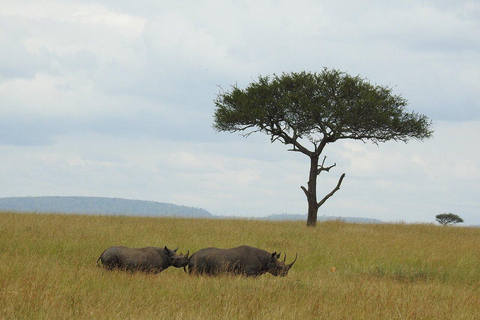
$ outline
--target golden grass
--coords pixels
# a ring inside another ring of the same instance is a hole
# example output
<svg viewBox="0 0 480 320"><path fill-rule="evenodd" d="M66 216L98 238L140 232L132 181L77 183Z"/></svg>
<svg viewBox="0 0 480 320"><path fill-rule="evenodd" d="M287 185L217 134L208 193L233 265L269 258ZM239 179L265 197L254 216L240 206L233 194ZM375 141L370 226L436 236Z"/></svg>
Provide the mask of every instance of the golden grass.
<svg viewBox="0 0 480 320"><path fill-rule="evenodd" d="M480 228L440 227L432 225L388 224L371 225L336 222L320 223L316 229L306 228L304 222L277 222L234 220L207 220L97 216L49 215L0 213L0 319L314 319L480 319ZM274 277L268 274L257 278L189 276L180 269L170 268L157 275L116 271L110 272L96 266L95 262L103 250L111 245L180 247L180 251L194 251L207 246L231 247L246 243L269 250L286 252L290 262L298 252L299 259L286 278Z"/></svg>

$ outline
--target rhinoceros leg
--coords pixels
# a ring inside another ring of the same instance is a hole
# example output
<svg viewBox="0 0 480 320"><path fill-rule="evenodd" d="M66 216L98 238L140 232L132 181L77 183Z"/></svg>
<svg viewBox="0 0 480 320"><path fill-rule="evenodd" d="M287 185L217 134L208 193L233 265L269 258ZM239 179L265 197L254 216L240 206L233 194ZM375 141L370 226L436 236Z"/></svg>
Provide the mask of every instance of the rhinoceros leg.
<svg viewBox="0 0 480 320"><path fill-rule="evenodd" d="M251 266L247 266L245 269L245 275L249 277L256 277L262 274L261 273L257 268Z"/></svg>

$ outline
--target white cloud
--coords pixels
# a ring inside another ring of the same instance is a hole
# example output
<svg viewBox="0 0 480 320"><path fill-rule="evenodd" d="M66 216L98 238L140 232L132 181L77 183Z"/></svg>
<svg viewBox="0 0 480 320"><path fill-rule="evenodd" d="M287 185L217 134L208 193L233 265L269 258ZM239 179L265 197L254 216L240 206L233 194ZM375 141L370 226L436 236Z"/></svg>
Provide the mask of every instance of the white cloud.
<svg viewBox="0 0 480 320"><path fill-rule="evenodd" d="M250 141L233 135L228 143L195 143L129 139L98 135L79 136L60 139L49 147L2 147L0 175L2 179L15 176L0 192L3 196L20 195L88 195L133 198L169 202L205 208L216 214L251 216L285 212L292 213L305 213L306 201L299 185L305 185L308 173L308 162L306 157L289 152L280 144L269 145L267 140L254 138ZM479 223L476 213L478 202L475 191L480 181L456 169L478 174L480 166L480 154L473 148L475 141L457 138L478 135L479 123L461 124L438 123L436 127L437 139L427 141L423 144L412 142L406 145L402 143L388 143L378 147L358 142L330 145L326 151L328 161L337 162L337 167L319 177L319 198L333 189L341 172L347 174L340 191L321 208L320 215L358 216L373 217L384 220L433 221L434 215L446 211L456 212L470 223ZM28 151L29 157L21 156Z"/></svg>
<svg viewBox="0 0 480 320"><path fill-rule="evenodd" d="M24 30L22 43L29 52L39 54L45 51L58 56L73 54L79 51L92 51L99 57L106 60L116 60L125 61L128 56L125 52L131 51L131 45L141 36L145 23L145 19L112 11L98 4L84 4L80 5L69 2L47 1L40 1L30 2L16 1L3 4L1 16L9 21L13 26Z"/></svg>
<svg viewBox="0 0 480 320"><path fill-rule="evenodd" d="M173 77L178 72L192 70L203 71L221 69L230 63L226 53L226 47L216 42L215 37L208 32L208 30L197 27L182 14L174 12L166 12L147 24L144 36L147 47L151 49L151 53L162 69L167 70Z"/></svg>
<svg viewBox="0 0 480 320"><path fill-rule="evenodd" d="M303 70L319 72L325 65L369 78L374 83L390 85L411 102L412 109L430 116L436 124L434 138L424 143L387 143L378 147L355 142L331 145L325 150L329 164L338 163L331 172L320 177L319 198L335 186L341 173L347 174L341 189L321 210L321 214L360 215L389 220L428 220L439 211L452 211L474 221L478 204L476 197L480 168L477 146L480 92L480 23L480 5L473 1L424 1L418 2L352 1L204 1L120 2L114 1L0 1L0 174L3 181L13 181L0 190L0 196L29 195L88 195L121 197L172 202L205 208L219 214L264 215L277 212L305 213L305 196L299 187L307 182L308 160L258 134L245 139L225 133L214 133L212 127L213 101L220 85L226 89L237 82L241 88L259 75Z"/></svg>
<svg viewBox="0 0 480 320"><path fill-rule="evenodd" d="M450 211L466 216L471 223L479 223L476 214L479 205L476 193L480 182L478 175L480 168L480 151L475 147L479 142L480 127L478 122L464 123L439 122L434 125L435 134L433 138L422 143L412 142L407 144L390 142L378 146L351 142L343 143L340 150L332 155L343 157L348 160L343 169L348 173L344 183L343 194L338 196L337 202L342 202L341 196L346 198L354 205L355 203L361 207L364 200L373 201L384 208L381 210L377 209L373 215L380 219L401 220L413 221L417 220L430 221L429 218L439 213Z"/></svg>

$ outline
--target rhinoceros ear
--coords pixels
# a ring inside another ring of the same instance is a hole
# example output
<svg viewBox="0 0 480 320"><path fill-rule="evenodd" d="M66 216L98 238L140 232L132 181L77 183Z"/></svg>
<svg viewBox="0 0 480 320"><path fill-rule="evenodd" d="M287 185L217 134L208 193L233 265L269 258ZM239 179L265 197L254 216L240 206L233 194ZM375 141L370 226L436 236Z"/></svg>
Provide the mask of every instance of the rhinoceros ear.
<svg viewBox="0 0 480 320"><path fill-rule="evenodd" d="M170 251L165 245L164 250L165 254L168 254L166 255L170 254Z"/></svg>
<svg viewBox="0 0 480 320"><path fill-rule="evenodd" d="M273 260L274 260L277 254L278 253L274 252L272 254L271 252L270 259Z"/></svg>

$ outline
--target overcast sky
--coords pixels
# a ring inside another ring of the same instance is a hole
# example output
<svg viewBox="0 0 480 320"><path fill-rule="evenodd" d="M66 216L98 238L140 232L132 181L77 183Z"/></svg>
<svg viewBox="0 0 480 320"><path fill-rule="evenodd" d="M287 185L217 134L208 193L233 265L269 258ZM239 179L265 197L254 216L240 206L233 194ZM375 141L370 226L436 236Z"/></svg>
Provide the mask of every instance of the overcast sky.
<svg viewBox="0 0 480 320"><path fill-rule="evenodd" d="M244 87L261 75L300 71L319 72L325 67L339 69L369 79L372 83L390 86L410 102L408 109L427 115L433 122L434 137L423 142L388 142L377 146L355 141L337 142L326 147L327 164L338 164L335 168L319 177L319 198L334 188L341 174L347 173L341 189L319 211L319 215L370 217L386 221L433 222L437 214L447 212L458 214L469 224L480 224L480 3L476 1L385 1L381 0L289 1L198 1L98 1L78 0L44 1L0 0L0 197L23 196L96 196L159 201L204 208L214 214L234 216L264 216L275 213L306 214L306 198L300 187L308 181L309 159L304 155L290 152L280 142L272 144L262 132L243 139L239 134L219 133L212 128L215 98L221 88L227 89L234 84Z"/></svg>

